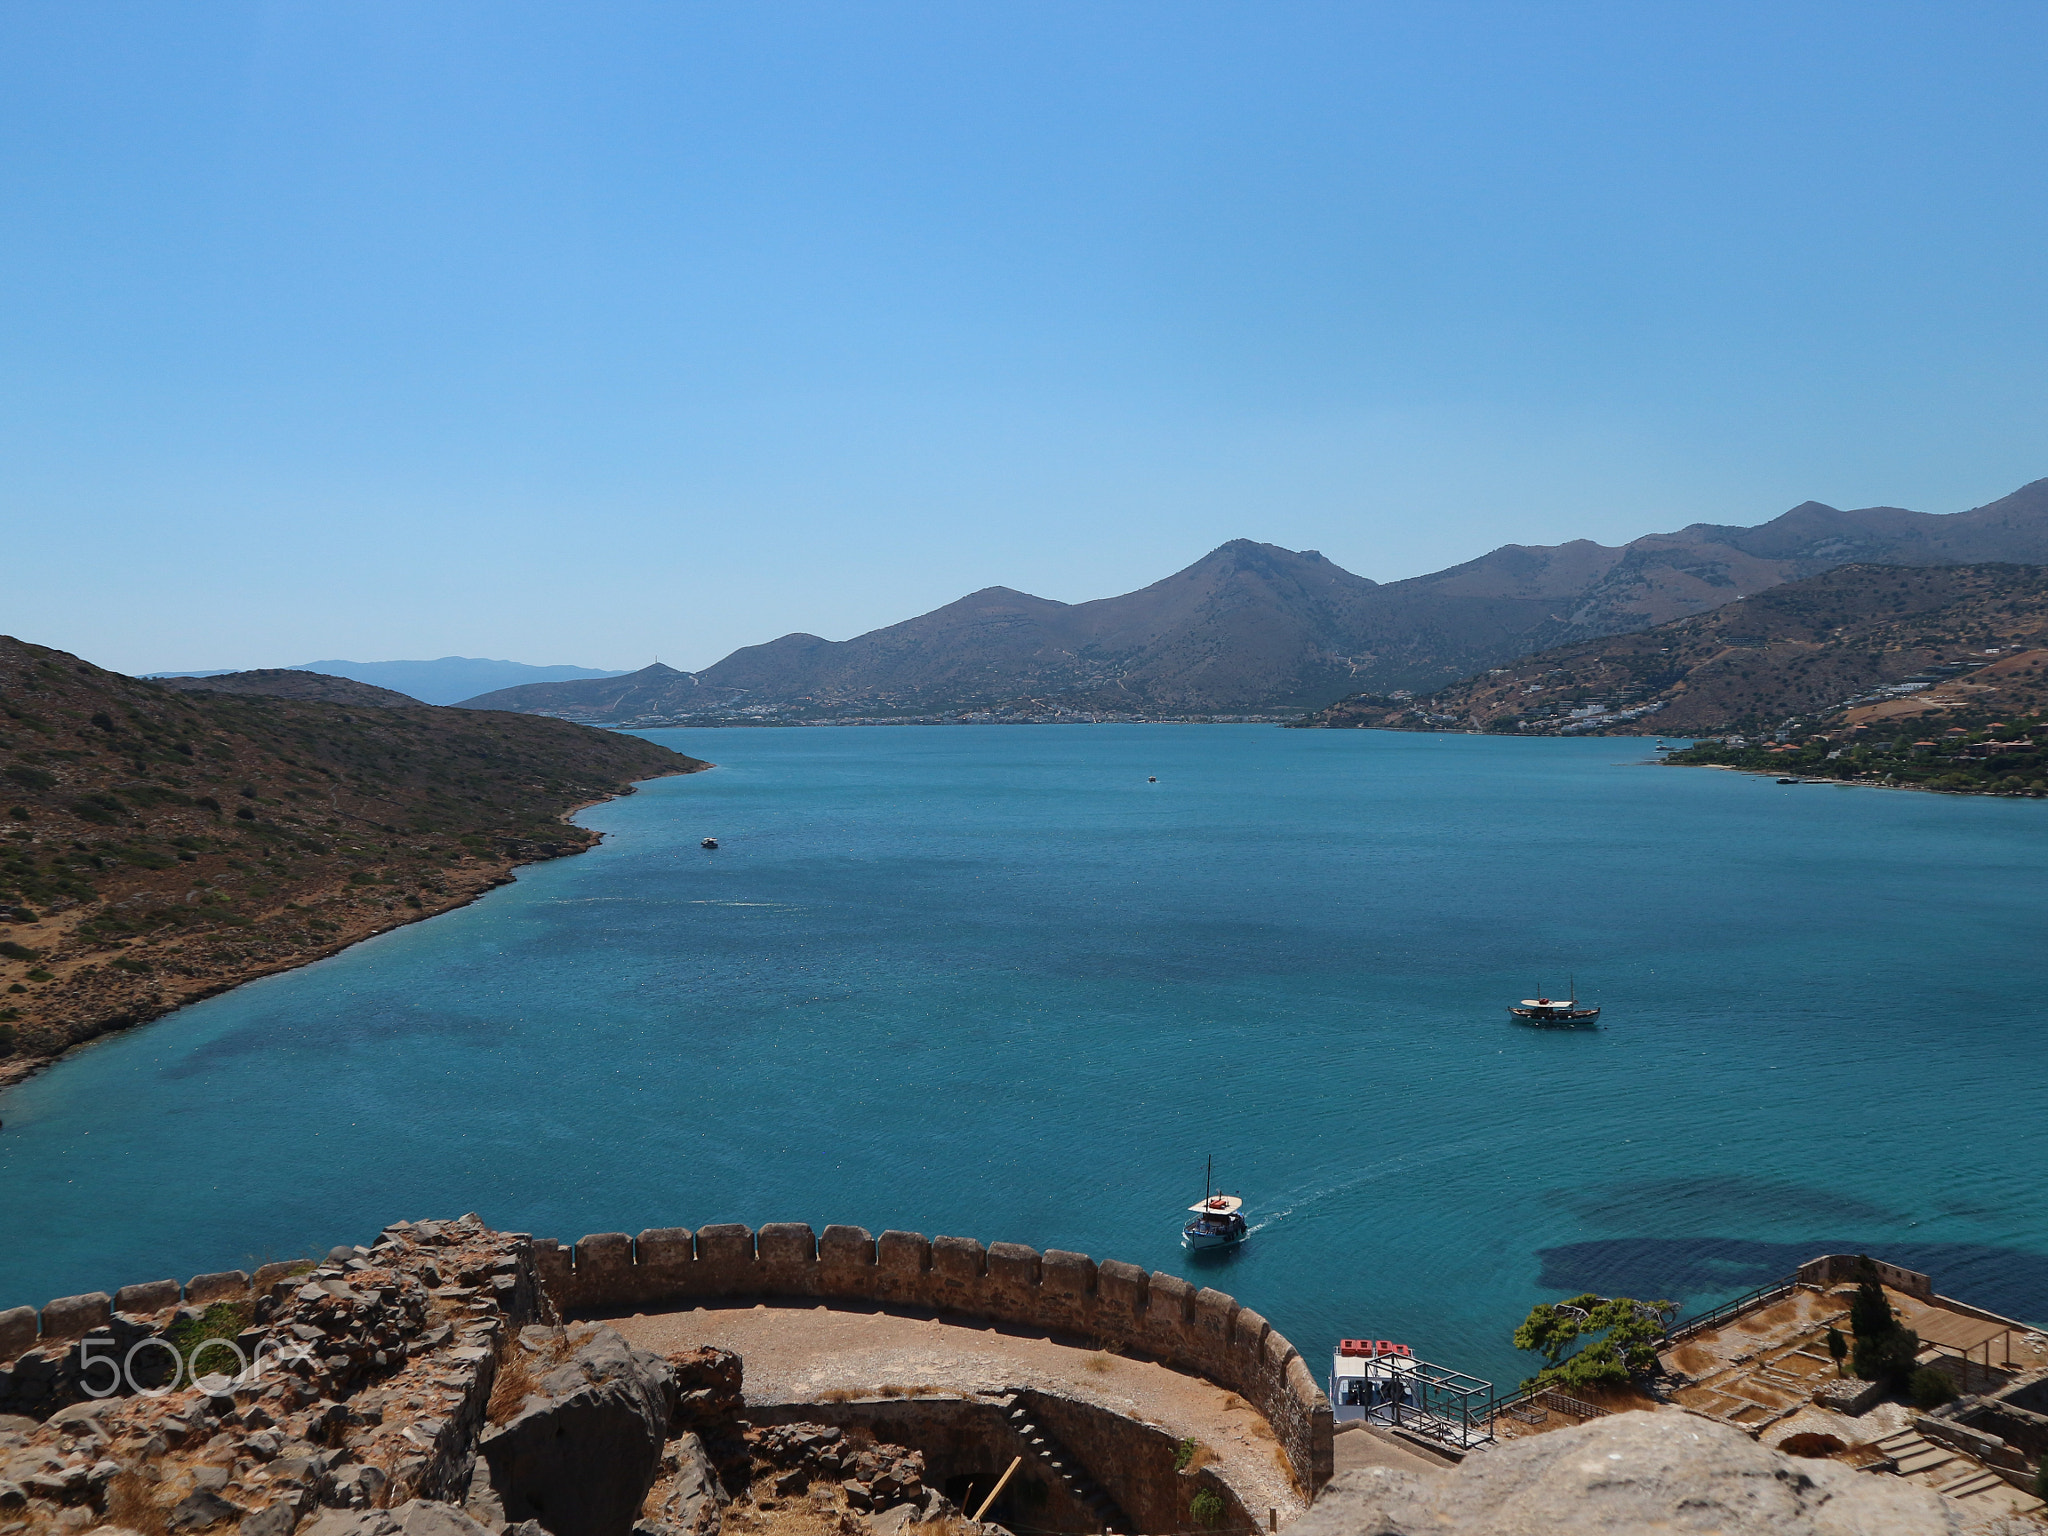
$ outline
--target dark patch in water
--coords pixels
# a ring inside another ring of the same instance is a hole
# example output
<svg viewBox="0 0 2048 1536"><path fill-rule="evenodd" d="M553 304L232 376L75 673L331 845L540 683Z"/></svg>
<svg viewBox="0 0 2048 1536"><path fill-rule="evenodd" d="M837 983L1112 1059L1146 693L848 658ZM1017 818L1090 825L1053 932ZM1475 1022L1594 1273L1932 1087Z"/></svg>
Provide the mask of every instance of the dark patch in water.
<svg viewBox="0 0 2048 1536"><path fill-rule="evenodd" d="M2048 1255L1980 1244L1911 1242L1866 1237L1778 1243L1726 1238L1671 1239L1630 1238L1570 1244L1539 1250L1541 1288L1564 1295L1589 1291L1679 1302L1686 1313L1791 1275L1804 1261L1828 1253L1864 1253L1930 1276L1938 1293L2032 1324L2048 1317Z"/></svg>
<svg viewBox="0 0 2048 1536"><path fill-rule="evenodd" d="M1845 1222L1878 1226L1901 1226L1911 1218L1840 1193L1816 1187L1735 1176L1689 1176L1590 1190L1569 1187L1545 1192L1545 1200L1591 1224L1613 1228L1694 1225L1706 1230L1754 1229L1775 1224L1810 1227L1823 1222Z"/></svg>

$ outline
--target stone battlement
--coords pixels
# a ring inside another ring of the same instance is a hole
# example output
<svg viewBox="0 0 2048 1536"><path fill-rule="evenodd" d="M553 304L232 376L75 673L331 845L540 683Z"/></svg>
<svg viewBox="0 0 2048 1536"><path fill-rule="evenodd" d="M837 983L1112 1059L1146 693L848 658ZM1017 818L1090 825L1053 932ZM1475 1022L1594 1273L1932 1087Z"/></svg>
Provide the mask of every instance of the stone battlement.
<svg viewBox="0 0 2048 1536"><path fill-rule="evenodd" d="M1143 1354L1238 1392L1270 1422L1304 1491L1311 1495L1331 1476L1333 1420L1328 1399L1297 1350L1261 1316L1225 1293L1128 1263L1059 1250L1038 1251L1019 1244L888 1230L876 1237L861 1227L832 1225L819 1236L807 1224L775 1223L756 1230L737 1224L590 1235L572 1245L536 1238L533 1255L542 1284L564 1315L619 1313L717 1298L802 1297L927 1308L1092 1339L1108 1349Z"/></svg>
<svg viewBox="0 0 2048 1536"><path fill-rule="evenodd" d="M891 1230L877 1237L860 1227L775 1223L756 1230L737 1224L588 1235L570 1246L553 1239L532 1239L532 1262L549 1301L564 1316L653 1310L717 1298L804 1298L926 1308L1087 1339L1101 1347L1148 1357L1203 1377L1243 1396L1271 1425L1304 1494L1311 1497L1332 1475L1333 1419L1328 1399L1298 1351L1259 1314L1226 1294L1165 1273L1071 1252ZM262 1296L303 1264L267 1264L253 1276L235 1271L128 1286L113 1294L98 1292L0 1312L0 1362L34 1349L65 1346L109 1326L116 1314L140 1315Z"/></svg>

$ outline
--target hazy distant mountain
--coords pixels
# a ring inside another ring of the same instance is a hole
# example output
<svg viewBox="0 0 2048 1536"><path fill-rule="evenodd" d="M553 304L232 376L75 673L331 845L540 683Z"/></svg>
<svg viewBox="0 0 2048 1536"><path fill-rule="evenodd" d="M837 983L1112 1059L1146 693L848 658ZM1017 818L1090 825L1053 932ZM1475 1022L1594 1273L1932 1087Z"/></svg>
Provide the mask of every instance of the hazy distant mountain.
<svg viewBox="0 0 2048 1536"><path fill-rule="evenodd" d="M1382 585L1344 571L1320 556L1237 539L1184 570L1135 593L1070 605L995 586L921 616L838 643L800 633L738 651L696 675L658 666L623 678L504 689L466 700L472 706L616 721L742 710L809 717L911 715L1030 705L1162 714L1282 712L1319 707L1348 694L1424 691L1562 642L1643 629L1854 561L1913 566L1985 561L2048 562L2048 481L2038 481L1989 506L1948 516L1884 507L1844 511L1809 502L1755 528L1700 524L1611 548L1582 540L1551 547L1509 546L1442 572Z"/></svg>
<svg viewBox="0 0 2048 1536"><path fill-rule="evenodd" d="M507 661L451 656L433 660L362 663L335 659L292 665L284 670L311 671L355 680L406 694L410 699L433 704L453 704L479 693L526 684L620 676L619 672L566 665L536 666ZM222 670L196 671L145 673L154 680L177 676L206 677L225 675Z"/></svg>
<svg viewBox="0 0 2048 1536"><path fill-rule="evenodd" d="M189 692L218 692L324 702L363 707L411 707L421 702L411 696L348 678L297 669L260 669L247 671L210 674L198 677L167 677L155 679L167 687Z"/></svg>

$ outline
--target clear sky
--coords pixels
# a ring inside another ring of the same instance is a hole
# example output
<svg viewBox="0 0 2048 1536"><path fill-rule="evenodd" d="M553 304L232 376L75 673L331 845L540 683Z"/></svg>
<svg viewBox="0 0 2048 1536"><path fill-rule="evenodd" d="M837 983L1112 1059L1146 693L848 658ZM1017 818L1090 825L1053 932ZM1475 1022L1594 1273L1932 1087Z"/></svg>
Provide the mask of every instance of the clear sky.
<svg viewBox="0 0 2048 1536"><path fill-rule="evenodd" d="M1142 586L1234 536L1314 549L1376 580L1435 570L1505 542L1616 541L1698 520L1756 523L1804 499L1956 512L2048 474L2048 114L2041 109L2048 6L2028 3L1102 3L278 3L9 0L0 31L0 629L131 670L470 654L597 666L698 665L797 628L839 639L997 583L1073 601Z"/></svg>

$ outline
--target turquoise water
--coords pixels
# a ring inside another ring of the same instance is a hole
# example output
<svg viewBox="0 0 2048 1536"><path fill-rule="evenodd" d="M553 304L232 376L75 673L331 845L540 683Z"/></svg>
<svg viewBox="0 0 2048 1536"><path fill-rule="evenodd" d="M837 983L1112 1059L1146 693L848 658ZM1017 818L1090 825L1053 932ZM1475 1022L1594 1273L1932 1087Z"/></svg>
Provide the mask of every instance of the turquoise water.
<svg viewBox="0 0 2048 1536"><path fill-rule="evenodd" d="M723 766L584 813L609 839L594 853L537 867L481 902L96 1045L0 1099L0 1305L321 1250L399 1218L477 1210L496 1225L557 1236L718 1221L843 1221L1077 1249L1198 1276L1261 1308L1313 1358L1338 1334L1396 1338L1442 1361L1508 1381L1525 1369L1504 1338L1533 1300L1586 1288L1709 1304L1821 1251L1866 1248L1932 1272L1945 1291L2048 1320L2048 1076L2038 959L2048 912L2048 805L1818 787L1646 765L1646 744L1136 725L649 732ZM1236 1258L1198 1268L1176 1241L1210 1151L1259 1230ZM1509 1023L1503 1005L1567 975L1608 1010L1599 1032L1537 1032Z"/></svg>

